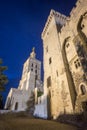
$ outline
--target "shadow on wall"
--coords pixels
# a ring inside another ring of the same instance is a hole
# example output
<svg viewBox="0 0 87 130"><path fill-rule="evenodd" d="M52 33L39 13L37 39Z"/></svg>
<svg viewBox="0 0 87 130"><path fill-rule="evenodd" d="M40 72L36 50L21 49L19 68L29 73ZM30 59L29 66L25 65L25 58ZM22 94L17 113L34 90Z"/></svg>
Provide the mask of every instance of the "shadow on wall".
<svg viewBox="0 0 87 130"><path fill-rule="evenodd" d="M71 124L77 126L77 127L83 129L81 130L85 130L86 127L87 129L87 112L83 112L85 113L77 114L63 114L59 116L56 120L57 121L62 122L60 123L64 123Z"/></svg>

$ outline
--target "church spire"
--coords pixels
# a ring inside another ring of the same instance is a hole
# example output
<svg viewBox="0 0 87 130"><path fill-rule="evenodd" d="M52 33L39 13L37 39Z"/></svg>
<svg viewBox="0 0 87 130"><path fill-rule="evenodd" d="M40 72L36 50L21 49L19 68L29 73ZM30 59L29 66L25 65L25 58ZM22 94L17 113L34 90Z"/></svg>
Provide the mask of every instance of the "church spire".
<svg viewBox="0 0 87 130"><path fill-rule="evenodd" d="M32 49L32 53L31 51L30 56L32 58L35 58L36 57L35 48L34 46Z"/></svg>

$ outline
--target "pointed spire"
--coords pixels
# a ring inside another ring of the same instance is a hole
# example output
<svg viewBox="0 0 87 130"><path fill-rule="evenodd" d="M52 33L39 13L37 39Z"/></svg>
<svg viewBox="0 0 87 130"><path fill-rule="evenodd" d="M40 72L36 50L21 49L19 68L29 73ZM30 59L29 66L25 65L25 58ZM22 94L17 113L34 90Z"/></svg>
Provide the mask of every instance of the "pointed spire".
<svg viewBox="0 0 87 130"><path fill-rule="evenodd" d="M34 46L32 49L32 53L31 51L30 56L32 58L35 58L36 57L35 48Z"/></svg>

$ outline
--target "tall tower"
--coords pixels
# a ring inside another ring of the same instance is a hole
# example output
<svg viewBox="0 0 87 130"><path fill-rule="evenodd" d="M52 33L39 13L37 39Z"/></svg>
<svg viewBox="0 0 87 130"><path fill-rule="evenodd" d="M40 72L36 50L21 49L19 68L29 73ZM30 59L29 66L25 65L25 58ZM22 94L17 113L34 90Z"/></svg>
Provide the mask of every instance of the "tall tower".
<svg viewBox="0 0 87 130"><path fill-rule="evenodd" d="M59 13L53 10L52 9L48 18L42 33L43 46L44 50L44 92L46 96L47 94L47 101L48 117L58 118L57 117L58 115L62 113L67 112L68 113L73 111L73 106L71 97L68 84L68 80L66 75L64 63L62 53L62 48L60 40L60 37L61 29L65 24L67 20L67 18L66 16Z"/></svg>
<svg viewBox="0 0 87 130"><path fill-rule="evenodd" d="M30 52L30 56L24 64L23 68L22 77L19 84L18 89L12 88L11 88L9 93L7 97L7 99L5 105L5 109L16 110L20 111L25 110L26 110L27 106L27 104L26 104L29 99L30 99L32 91L34 92L36 87L38 91L39 90L43 91L41 90L44 90L42 88L41 73L41 62L38 60L37 60L35 56L36 56L35 50L33 47L31 54Z"/></svg>
<svg viewBox="0 0 87 130"><path fill-rule="evenodd" d="M41 80L40 82L41 78L41 62L38 60L36 58L35 48L33 48L31 54L30 52L30 56L24 64L23 67L22 77L20 81L20 83L18 89L27 91L31 92L30 91L34 90L35 87L40 86ZM37 86L37 81L39 81L38 84Z"/></svg>

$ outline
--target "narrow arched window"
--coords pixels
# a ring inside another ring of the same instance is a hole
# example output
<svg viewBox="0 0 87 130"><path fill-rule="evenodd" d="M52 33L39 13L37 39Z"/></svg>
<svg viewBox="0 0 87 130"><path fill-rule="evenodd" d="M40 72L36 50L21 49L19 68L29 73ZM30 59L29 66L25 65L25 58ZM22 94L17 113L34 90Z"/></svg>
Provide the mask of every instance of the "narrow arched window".
<svg viewBox="0 0 87 130"><path fill-rule="evenodd" d="M34 67L37 68L37 65Z"/></svg>
<svg viewBox="0 0 87 130"><path fill-rule="evenodd" d="M83 96L86 92L86 89L84 85L81 85L81 92Z"/></svg>
<svg viewBox="0 0 87 130"><path fill-rule="evenodd" d="M33 62L31 66L33 67Z"/></svg>
<svg viewBox="0 0 87 130"><path fill-rule="evenodd" d="M15 110L19 109L18 108L18 102L16 102L15 105Z"/></svg>

